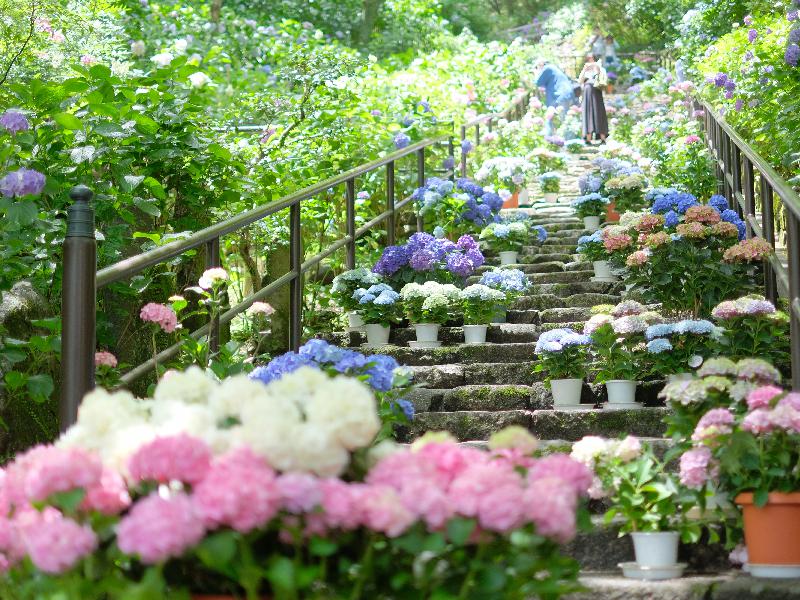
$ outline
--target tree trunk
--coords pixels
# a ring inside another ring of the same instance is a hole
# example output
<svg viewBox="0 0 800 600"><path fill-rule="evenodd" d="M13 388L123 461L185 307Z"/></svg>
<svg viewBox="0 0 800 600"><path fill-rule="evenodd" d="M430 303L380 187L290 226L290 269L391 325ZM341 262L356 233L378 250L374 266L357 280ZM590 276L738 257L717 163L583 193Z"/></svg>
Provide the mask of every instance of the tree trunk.
<svg viewBox="0 0 800 600"><path fill-rule="evenodd" d="M219 23L221 12L221 8L224 0L212 0L211 9L210 11L211 15L211 21L215 23Z"/></svg>
<svg viewBox="0 0 800 600"><path fill-rule="evenodd" d="M380 9L383 4L384 0L364 0L361 22L357 26L354 32L357 44L363 46L368 44L378 19Z"/></svg>
<svg viewBox="0 0 800 600"><path fill-rule="evenodd" d="M290 313L290 287L286 285L267 298L267 302L276 310L271 319L271 326L272 338L269 342L269 352L280 353L289 349ZM289 245L284 245L271 250L268 257L268 266L269 280L274 280L282 276L291 270ZM261 288L269 282L263 281Z"/></svg>

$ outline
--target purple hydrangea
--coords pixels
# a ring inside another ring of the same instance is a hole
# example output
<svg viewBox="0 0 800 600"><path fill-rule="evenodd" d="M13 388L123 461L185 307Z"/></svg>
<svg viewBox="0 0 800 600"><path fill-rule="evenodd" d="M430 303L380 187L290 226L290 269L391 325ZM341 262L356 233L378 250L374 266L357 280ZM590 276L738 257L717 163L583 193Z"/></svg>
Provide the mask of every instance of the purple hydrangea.
<svg viewBox="0 0 800 600"><path fill-rule="evenodd" d="M800 28L794 29L789 32L788 39L788 44L796 44L800 43Z"/></svg>
<svg viewBox="0 0 800 600"><path fill-rule="evenodd" d="M385 276L389 276L393 275L403 267L407 265L410 257L407 248L403 246L390 246L385 248L380 258L373 268L372 272Z"/></svg>
<svg viewBox="0 0 800 600"><path fill-rule="evenodd" d="M462 140L461 145L461 150L463 154L468 154L472 151L474 146L473 145L471 141L464 139L466 140Z"/></svg>
<svg viewBox="0 0 800 600"><path fill-rule="evenodd" d="M737 112L741 112L744 106L744 102L741 98L736 100L734 107Z"/></svg>
<svg viewBox="0 0 800 600"><path fill-rule="evenodd" d="M466 234L459 237L457 242L457 246L461 249L466 251L478 248L478 244L472 236Z"/></svg>
<svg viewBox="0 0 800 600"><path fill-rule="evenodd" d="M800 46L796 42L787 46L785 53L784 59L787 65L794 67L796 67L800 58Z"/></svg>
<svg viewBox="0 0 800 600"><path fill-rule="evenodd" d="M437 259L435 254L431 248L421 248L413 253L409 261L409 265L416 271L430 271L434 269L436 265Z"/></svg>
<svg viewBox="0 0 800 600"><path fill-rule="evenodd" d="M724 85L724 89L729 92L733 92L736 88L736 84L732 79L728 79L725 83Z"/></svg>
<svg viewBox="0 0 800 600"><path fill-rule="evenodd" d="M465 257L473 264L475 268L482 266L485 262L485 258L481 251L477 248L470 248L465 253Z"/></svg>
<svg viewBox="0 0 800 600"><path fill-rule="evenodd" d="M758 37L758 33L756 29L751 28L748 32L748 39L750 43L753 43Z"/></svg>
<svg viewBox="0 0 800 600"><path fill-rule="evenodd" d="M404 128L405 127L409 127L413 125L416 122L414 118L410 116L406 116L401 122Z"/></svg>
<svg viewBox="0 0 800 600"><path fill-rule="evenodd" d="M402 149L406 147L410 144L411 140L409 136L403 132L398 132L394 137L393 142L397 149Z"/></svg>
<svg viewBox="0 0 800 600"><path fill-rule="evenodd" d="M718 72L713 80L715 86L720 87L724 86L728 80L728 76L722 72Z"/></svg>
<svg viewBox="0 0 800 600"><path fill-rule="evenodd" d="M18 111L12 109L6 111L0 118L0 125L10 133L15 134L21 131L26 131L31 127L25 115Z"/></svg>
<svg viewBox="0 0 800 600"><path fill-rule="evenodd" d="M370 111L370 114L374 117L379 117L383 114L382 113L381 111L377 109L374 109Z"/></svg>
<svg viewBox="0 0 800 600"><path fill-rule="evenodd" d="M448 271L459 277L465 278L469 276L474 269L474 265L465 255L458 253L452 253L447 256L446 263Z"/></svg>
<svg viewBox="0 0 800 600"><path fill-rule="evenodd" d="M447 156L449 157L445 158L442 164L442 168L445 170L450 170L454 169L455 165L455 158L451 156Z"/></svg>
<svg viewBox="0 0 800 600"><path fill-rule="evenodd" d="M43 191L46 180L45 176L37 171L30 169L24 168L8 173L4 178L0 179L0 193L7 197L17 197L29 195L38 195Z"/></svg>
<svg viewBox="0 0 800 600"><path fill-rule="evenodd" d="M795 10L788 12L786 17L789 22L792 22L798 20L798 16L800 15L800 11L796 10ZM800 31L800 30L794 30L796 31Z"/></svg>

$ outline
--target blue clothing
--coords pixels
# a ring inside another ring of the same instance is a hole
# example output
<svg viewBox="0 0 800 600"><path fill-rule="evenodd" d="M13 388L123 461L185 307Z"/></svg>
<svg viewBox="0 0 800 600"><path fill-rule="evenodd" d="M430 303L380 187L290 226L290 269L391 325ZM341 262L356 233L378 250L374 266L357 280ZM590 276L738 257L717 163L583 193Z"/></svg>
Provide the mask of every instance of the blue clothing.
<svg viewBox="0 0 800 600"><path fill-rule="evenodd" d="M542 70L536 82L537 86L545 89L545 102L546 106L562 106L571 104L575 102L574 85L571 79L555 65L547 64Z"/></svg>

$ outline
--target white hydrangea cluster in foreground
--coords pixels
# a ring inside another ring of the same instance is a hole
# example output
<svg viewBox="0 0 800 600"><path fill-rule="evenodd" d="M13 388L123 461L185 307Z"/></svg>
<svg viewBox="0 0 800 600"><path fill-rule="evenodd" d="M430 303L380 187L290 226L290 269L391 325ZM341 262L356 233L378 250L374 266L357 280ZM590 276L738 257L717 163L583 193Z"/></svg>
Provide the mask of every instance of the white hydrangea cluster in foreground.
<svg viewBox="0 0 800 600"><path fill-rule="evenodd" d="M352 378L341 376L333 378L318 370L304 367L267 385L241 374L219 383L209 378L196 366L183 372L168 373L159 383L152 399L138 400L127 391L109 392L99 388L86 396L80 408L77 423L66 432L59 442L62 446L86 448L97 452L107 465L124 472L129 458L140 446L158 436L185 433L201 438L219 454L245 443L278 470L308 472L325 477L338 475L347 467L350 451L369 445L381 427L372 393L366 385Z"/></svg>

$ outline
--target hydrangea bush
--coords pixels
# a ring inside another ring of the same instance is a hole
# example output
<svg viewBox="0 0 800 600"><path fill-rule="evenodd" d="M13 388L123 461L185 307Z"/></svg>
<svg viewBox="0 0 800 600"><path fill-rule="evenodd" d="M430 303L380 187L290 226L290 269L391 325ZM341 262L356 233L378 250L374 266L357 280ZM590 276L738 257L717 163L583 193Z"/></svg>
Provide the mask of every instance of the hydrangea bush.
<svg viewBox="0 0 800 600"><path fill-rule="evenodd" d="M529 238L530 233L528 228L524 222L517 221L506 224L504 223L495 223L491 224L482 230L479 237L481 241L486 243L490 249L500 252L507 251L520 251L527 242Z"/></svg>
<svg viewBox="0 0 800 600"><path fill-rule="evenodd" d="M502 291L480 284L473 284L460 291L460 308L463 313L465 325L488 325L498 310L506 308L509 301L507 295Z"/></svg>
<svg viewBox="0 0 800 600"><path fill-rule="evenodd" d="M533 371L546 373L546 382L559 379L582 379L587 375L588 351L592 341L588 335L578 333L571 329L565 328L556 328L542 333L538 338L535 349L535 353L539 358Z"/></svg>
<svg viewBox="0 0 800 600"><path fill-rule="evenodd" d="M579 218L583 218L591 216L601 216L605 214L606 208L610 201L609 199L596 192L592 192L575 198L570 204Z"/></svg>
<svg viewBox="0 0 800 600"><path fill-rule="evenodd" d="M400 294L405 314L412 324L423 324L430 323L443 325L453 318L461 300L461 291L455 286L451 284L441 284L433 281L429 281L422 284L412 283L406 284L401 290Z"/></svg>

